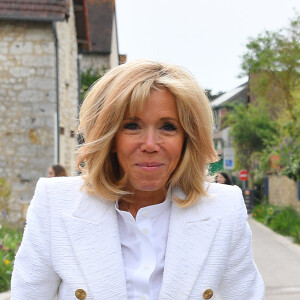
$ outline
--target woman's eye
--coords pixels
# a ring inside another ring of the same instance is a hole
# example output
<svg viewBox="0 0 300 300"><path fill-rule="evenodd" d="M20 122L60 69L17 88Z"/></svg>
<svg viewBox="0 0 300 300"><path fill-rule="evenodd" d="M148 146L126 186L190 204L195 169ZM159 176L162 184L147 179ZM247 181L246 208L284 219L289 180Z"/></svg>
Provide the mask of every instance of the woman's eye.
<svg viewBox="0 0 300 300"><path fill-rule="evenodd" d="M177 129L178 128L174 125L170 123L167 123L163 125L162 128L163 130L170 131L176 131Z"/></svg>
<svg viewBox="0 0 300 300"><path fill-rule="evenodd" d="M124 125L124 129L133 130L137 130L139 127L137 123L131 122L132 123L128 123Z"/></svg>

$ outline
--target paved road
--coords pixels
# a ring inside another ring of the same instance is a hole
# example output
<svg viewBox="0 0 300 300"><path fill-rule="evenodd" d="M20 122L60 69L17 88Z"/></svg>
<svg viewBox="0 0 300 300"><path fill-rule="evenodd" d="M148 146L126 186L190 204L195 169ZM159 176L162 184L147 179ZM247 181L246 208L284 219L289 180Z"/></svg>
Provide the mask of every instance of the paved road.
<svg viewBox="0 0 300 300"><path fill-rule="evenodd" d="M6 292L4 293L0 293L0 300L10 300L10 292Z"/></svg>
<svg viewBox="0 0 300 300"><path fill-rule="evenodd" d="M249 222L253 235L253 248L255 261L264 279L266 287L266 295L265 300L300 300L300 246L293 243L291 239L275 233L273 231L249 217Z"/></svg>

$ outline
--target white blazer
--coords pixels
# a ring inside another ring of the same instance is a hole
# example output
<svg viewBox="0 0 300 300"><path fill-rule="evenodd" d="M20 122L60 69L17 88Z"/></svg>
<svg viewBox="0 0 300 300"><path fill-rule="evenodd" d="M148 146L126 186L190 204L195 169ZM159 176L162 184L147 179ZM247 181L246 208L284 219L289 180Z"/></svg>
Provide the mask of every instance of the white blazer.
<svg viewBox="0 0 300 300"><path fill-rule="evenodd" d="M126 285L116 211L113 203L98 197L93 197L80 190L83 180L79 177L40 178L27 215L27 222L22 243L16 256L12 279L11 291L13 300L53 300L56 296L60 300L83 299L80 294L86 295L86 300L123 300L127 299ZM207 185L209 197L202 197L196 205L188 208L180 208L174 203L172 204L162 286L159 300L211 299L250 300L259 300L264 298L264 284L253 260L251 246L251 234L247 220L247 214L241 192L238 187L213 183ZM180 190L172 190L172 193L184 197Z"/></svg>

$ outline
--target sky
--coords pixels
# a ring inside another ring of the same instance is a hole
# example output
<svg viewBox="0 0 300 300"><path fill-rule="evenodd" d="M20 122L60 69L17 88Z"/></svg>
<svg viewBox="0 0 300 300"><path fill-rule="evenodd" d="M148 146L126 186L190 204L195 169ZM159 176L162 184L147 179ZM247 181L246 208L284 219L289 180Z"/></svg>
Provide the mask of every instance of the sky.
<svg viewBox="0 0 300 300"><path fill-rule="evenodd" d="M300 0L116 0L116 8L119 54L127 54L127 61L138 59L146 59L179 65L189 70L194 76L203 89L211 89L213 93L226 92L246 82L248 76L238 77L242 72L241 66L242 56L247 50L246 46L250 37L256 37L267 30L276 31L289 25L289 20L295 17L295 10L300 14Z"/></svg>

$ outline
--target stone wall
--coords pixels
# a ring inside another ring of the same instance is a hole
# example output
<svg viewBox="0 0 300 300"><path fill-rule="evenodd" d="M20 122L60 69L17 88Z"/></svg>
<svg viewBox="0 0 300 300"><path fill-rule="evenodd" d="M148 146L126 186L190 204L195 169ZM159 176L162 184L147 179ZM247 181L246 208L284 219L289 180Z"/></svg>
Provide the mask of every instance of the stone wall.
<svg viewBox="0 0 300 300"><path fill-rule="evenodd" d="M0 21L0 112L0 120L1 124L0 131L1 138L0 143L0 171L1 177L5 178L12 188L11 198L13 205L12 209L16 211L15 218L19 218L22 210L22 204L27 203L32 197L34 187L38 178L45 175L48 165L54 162L55 148L54 132L55 126L56 97L55 90L55 48L51 24L13 21Z"/></svg>
<svg viewBox="0 0 300 300"><path fill-rule="evenodd" d="M82 56L81 61L81 69L82 71L86 71L90 69L94 69L102 71L103 68L108 69L110 68L110 56L109 54L105 55L101 54L84 53Z"/></svg>
<svg viewBox="0 0 300 300"><path fill-rule="evenodd" d="M72 14L73 8L71 5L70 10L71 12L68 21L57 22L57 29L59 52L59 84L60 120L61 133L60 138L60 163L66 167L68 174L75 175L77 169L75 163L75 154L77 143L76 135L79 99L78 82L78 54L76 33L75 18L73 12ZM72 5L72 0L69 4Z"/></svg>
<svg viewBox="0 0 300 300"><path fill-rule="evenodd" d="M118 44L117 33L116 18L114 13L113 18L112 34L111 43L111 47L110 64L110 68L112 68L119 65L119 53Z"/></svg>
<svg viewBox="0 0 300 300"><path fill-rule="evenodd" d="M12 188L10 201L11 221L15 222L23 219L28 205L32 197L37 180L41 177L46 176L48 167L57 162L57 100L56 93L58 81L59 83L60 116L59 114L61 132L60 141L60 163L66 166L69 174L75 174L75 150L77 143L76 137L78 94L77 45L74 18L71 7L71 12L69 20L56 23L59 51L59 77L57 82L55 34L51 22L0 21L0 133L1 137L0 144L0 177L4 178Z"/></svg>
<svg viewBox="0 0 300 300"><path fill-rule="evenodd" d="M293 180L292 180L285 176L271 175L267 178L269 178L269 203L274 205L283 206L291 206L295 208L296 210L300 212L300 201L298 198L298 190L297 183Z"/></svg>

